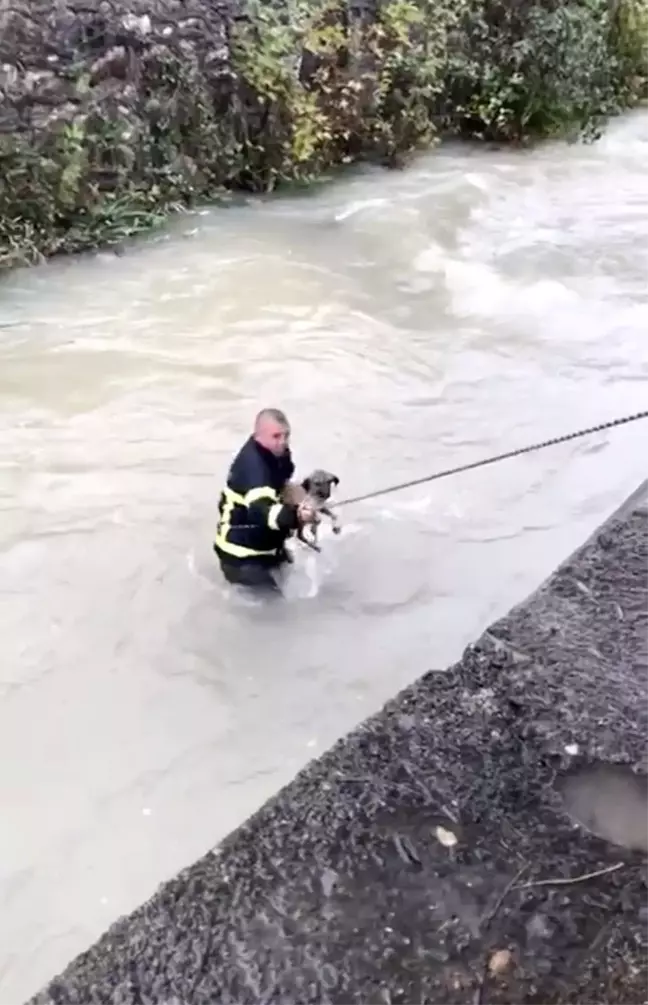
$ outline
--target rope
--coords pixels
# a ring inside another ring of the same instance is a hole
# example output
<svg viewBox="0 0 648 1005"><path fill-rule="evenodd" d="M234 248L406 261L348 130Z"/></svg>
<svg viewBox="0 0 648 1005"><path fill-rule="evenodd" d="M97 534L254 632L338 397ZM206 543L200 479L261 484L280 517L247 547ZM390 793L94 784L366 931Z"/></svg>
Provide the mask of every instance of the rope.
<svg viewBox="0 0 648 1005"><path fill-rule="evenodd" d="M509 451L480 460L459 465L422 477L393 485L367 493L334 502L331 506L336 509L339 507L361 502L408 488L420 485L459 473L484 466L551 446L642 419L648 418L648 410L644 410L628 416L612 420L580 430L545 440L541 442ZM255 524L236 524L238 529L252 529Z"/></svg>
<svg viewBox="0 0 648 1005"><path fill-rule="evenodd" d="M552 438L532 445L519 448L476 461L459 465L425 476L345 499L335 503L335 508L367 500L415 486L420 485L459 473L491 464L575 439L581 437L642 419L648 418L648 410L644 410L631 415L606 422L584 429Z"/></svg>

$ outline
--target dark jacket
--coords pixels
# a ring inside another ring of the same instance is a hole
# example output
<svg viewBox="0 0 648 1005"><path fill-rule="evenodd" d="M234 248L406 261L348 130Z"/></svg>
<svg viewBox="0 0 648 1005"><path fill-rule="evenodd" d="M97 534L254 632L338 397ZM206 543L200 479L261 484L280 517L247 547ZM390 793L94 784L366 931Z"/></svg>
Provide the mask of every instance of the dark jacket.
<svg viewBox="0 0 648 1005"><path fill-rule="evenodd" d="M275 565L286 538L298 525L295 506L281 504L280 493L293 474L295 467L289 450L281 457L277 457L250 437L232 462L226 484L219 501L219 519L214 548L219 557L228 561L254 561L260 564Z"/></svg>

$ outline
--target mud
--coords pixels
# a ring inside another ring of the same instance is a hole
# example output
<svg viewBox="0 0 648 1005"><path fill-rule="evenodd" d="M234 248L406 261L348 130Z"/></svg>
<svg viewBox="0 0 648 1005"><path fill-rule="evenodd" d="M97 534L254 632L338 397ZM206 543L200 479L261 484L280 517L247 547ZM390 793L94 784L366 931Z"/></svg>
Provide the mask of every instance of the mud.
<svg viewBox="0 0 648 1005"><path fill-rule="evenodd" d="M217 848L164 886L146 904L116 925L33 1000L33 1005L73 1003L289 1003L480 1003L644 1002L646 998L646 861L640 851L595 835L565 812L566 781L576 769L617 770L622 764L638 771L636 792L645 791L647 703L648 482L532 596L496 623L444 674L428 673L305 770Z"/></svg>

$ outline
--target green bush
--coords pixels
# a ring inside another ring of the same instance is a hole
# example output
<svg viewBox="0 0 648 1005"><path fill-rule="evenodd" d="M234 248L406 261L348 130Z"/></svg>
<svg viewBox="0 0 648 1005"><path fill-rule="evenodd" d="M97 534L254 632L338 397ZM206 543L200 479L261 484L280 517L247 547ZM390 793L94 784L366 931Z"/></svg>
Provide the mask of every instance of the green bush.
<svg viewBox="0 0 648 1005"><path fill-rule="evenodd" d="M645 0L517 0L374 0L363 9L339 0L247 0L239 13L193 0L113 0L113 6L31 0L22 13L17 0L0 14L0 269L46 256L114 244L161 221L174 208L213 198L226 189L268 191L280 184L306 182L338 165L361 159L397 164L412 151L448 134L519 143L545 135L594 135L606 119L646 94L648 17Z"/></svg>
<svg viewBox="0 0 648 1005"><path fill-rule="evenodd" d="M532 138L573 133L586 137L597 135L602 122L633 102L642 89L648 39L645 0L620 0L614 12L607 0L584 0L580 2L512 4L498 0L475 0L464 19L456 48L448 60L445 95L444 126L448 131L495 140L520 142Z"/></svg>

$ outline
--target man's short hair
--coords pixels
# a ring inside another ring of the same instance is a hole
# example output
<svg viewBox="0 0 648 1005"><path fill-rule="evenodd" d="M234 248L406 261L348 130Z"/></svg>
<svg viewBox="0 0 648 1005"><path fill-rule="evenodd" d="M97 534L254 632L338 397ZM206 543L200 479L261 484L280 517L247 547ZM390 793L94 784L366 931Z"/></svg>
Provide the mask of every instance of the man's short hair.
<svg viewBox="0 0 648 1005"><path fill-rule="evenodd" d="M289 423L285 413L281 410L276 408L269 407L263 409L257 413L255 420L255 426L256 428L263 419L270 419L280 425L287 427Z"/></svg>

